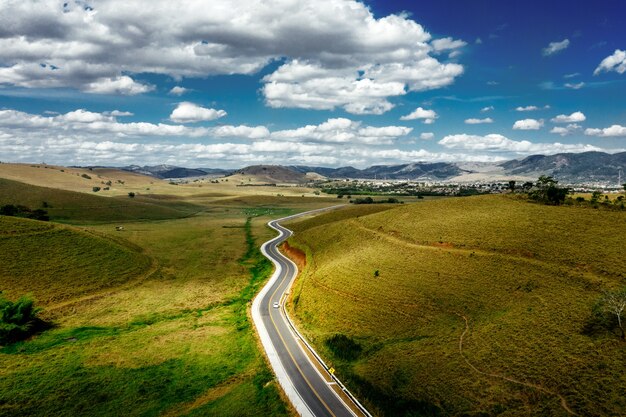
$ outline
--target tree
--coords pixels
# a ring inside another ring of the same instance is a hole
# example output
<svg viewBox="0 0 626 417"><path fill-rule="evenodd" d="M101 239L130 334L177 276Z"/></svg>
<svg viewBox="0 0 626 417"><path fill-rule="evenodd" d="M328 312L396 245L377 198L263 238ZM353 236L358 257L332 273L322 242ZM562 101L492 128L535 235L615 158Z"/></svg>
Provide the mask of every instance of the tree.
<svg viewBox="0 0 626 417"><path fill-rule="evenodd" d="M0 344L6 344L25 339L42 328L43 322L37 317L41 309L35 306L34 302L31 298L24 296L20 297L17 301L13 302L5 298L0 291Z"/></svg>
<svg viewBox="0 0 626 417"><path fill-rule="evenodd" d="M535 190L530 190L528 193L529 197L537 201L552 205L559 205L563 203L570 190L566 187L559 187L557 182L553 177L543 175L538 178Z"/></svg>
<svg viewBox="0 0 626 417"><path fill-rule="evenodd" d="M626 288L622 289L623 290L612 292L605 292L603 297L601 300L601 304L605 312L615 316L618 326L620 330L622 339L626 339L626 334L623 323L626 306Z"/></svg>
<svg viewBox="0 0 626 417"><path fill-rule="evenodd" d="M129 192L128 195L130 198L134 198L135 197L135 193L133 192Z"/></svg>
<svg viewBox="0 0 626 417"><path fill-rule="evenodd" d="M515 191L516 181L512 180L511 179L508 183L508 187L511 192L513 192Z"/></svg>

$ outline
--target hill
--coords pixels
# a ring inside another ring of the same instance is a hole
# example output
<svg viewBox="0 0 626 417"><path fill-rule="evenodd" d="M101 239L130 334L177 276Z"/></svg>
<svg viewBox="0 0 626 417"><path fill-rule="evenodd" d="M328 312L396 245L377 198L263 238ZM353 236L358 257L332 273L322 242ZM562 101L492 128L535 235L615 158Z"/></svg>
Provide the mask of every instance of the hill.
<svg viewBox="0 0 626 417"><path fill-rule="evenodd" d="M289 244L307 253L307 264L292 291L292 313L314 345L376 414L387 416L437 415L568 415L569 411L586 416L622 415L626 413L624 362L626 358L626 345L611 330L597 328L593 308L603 291L623 287L626 259L623 255L626 213L570 207L543 206L506 196L483 196L458 199L444 199L399 206L375 214L353 207L349 217L340 211L287 225L295 232Z"/></svg>
<svg viewBox="0 0 626 417"><path fill-rule="evenodd" d="M308 182L306 174L286 167L275 165L256 165L254 166L250 166L234 172L233 175L236 175L246 177L254 177L257 182L275 184L285 183L300 184Z"/></svg>
<svg viewBox="0 0 626 417"><path fill-rule="evenodd" d="M148 196L138 196L130 199L128 195L116 197L103 197L96 195L36 186L6 179L0 178L0 206L8 204L25 206L31 209L37 209L41 208L47 211L52 220L73 223L149 220L161 220L188 216L202 209L198 206L173 199L161 199Z"/></svg>
<svg viewBox="0 0 626 417"><path fill-rule="evenodd" d="M28 293L35 294L40 305L44 306L93 292L97 290L118 286L139 277L147 272L151 263L149 258L136 250L99 236L72 228L31 220L0 216L0 274L1 290L14 297Z"/></svg>

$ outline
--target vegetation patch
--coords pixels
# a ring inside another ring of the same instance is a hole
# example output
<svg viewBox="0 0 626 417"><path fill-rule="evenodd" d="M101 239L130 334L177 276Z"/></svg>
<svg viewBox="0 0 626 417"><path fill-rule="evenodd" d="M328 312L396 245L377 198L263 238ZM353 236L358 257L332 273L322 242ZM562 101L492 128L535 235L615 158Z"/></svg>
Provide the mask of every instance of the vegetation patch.
<svg viewBox="0 0 626 417"><path fill-rule="evenodd" d="M325 340L325 343L328 348L337 358L348 361L353 361L358 359L362 351L362 346L352 338L342 334L335 334Z"/></svg>

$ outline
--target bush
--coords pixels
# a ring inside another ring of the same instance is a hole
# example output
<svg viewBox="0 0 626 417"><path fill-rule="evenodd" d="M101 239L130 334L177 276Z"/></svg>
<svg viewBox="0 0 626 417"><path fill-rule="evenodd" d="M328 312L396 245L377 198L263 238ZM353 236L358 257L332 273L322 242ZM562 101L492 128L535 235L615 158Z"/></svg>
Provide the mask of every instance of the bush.
<svg viewBox="0 0 626 417"><path fill-rule="evenodd" d="M45 329L45 323L37 317L41 310L40 308L36 307L33 300L27 296L23 296L14 302L7 300L0 292L0 344L4 345L25 339L41 330Z"/></svg>
<svg viewBox="0 0 626 417"><path fill-rule="evenodd" d="M87 179L91 179L91 176L90 176L86 174L82 174L81 177Z"/></svg>
<svg viewBox="0 0 626 417"><path fill-rule="evenodd" d="M135 193L133 192L129 192L128 195L130 198L134 198L135 197Z"/></svg>
<svg viewBox="0 0 626 417"><path fill-rule="evenodd" d="M360 355L362 351L362 346L353 339L342 334L335 334L335 335L325 340L325 344L337 358L352 361L357 359Z"/></svg>
<svg viewBox="0 0 626 417"><path fill-rule="evenodd" d="M92 191L95 192L97 192L101 190L101 187L95 186L93 188L92 186Z"/></svg>

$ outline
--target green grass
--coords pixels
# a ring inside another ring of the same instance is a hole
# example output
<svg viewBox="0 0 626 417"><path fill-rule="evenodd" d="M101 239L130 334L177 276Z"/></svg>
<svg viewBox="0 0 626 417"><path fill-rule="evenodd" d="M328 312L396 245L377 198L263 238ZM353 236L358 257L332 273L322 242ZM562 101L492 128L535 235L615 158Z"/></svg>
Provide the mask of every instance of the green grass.
<svg viewBox="0 0 626 417"><path fill-rule="evenodd" d="M6 179L0 178L0 205L10 204L27 206L31 209L43 208L48 211L52 221L80 224L144 220L161 220L188 216L199 211L202 207L176 199L151 198L147 196L127 197L103 197L96 195L36 186Z"/></svg>
<svg viewBox="0 0 626 417"><path fill-rule="evenodd" d="M589 334L583 330L603 289L616 289L624 285L626 266L623 250L626 233L626 213L570 207L547 207L498 195L420 202L370 214L363 207L353 208L349 216L339 211L289 225L296 232L290 243L308 253L307 267L294 286L294 315L313 344L374 412L388 416L433 415L567 415L557 395L561 395L574 413L593 416L626 414L626 374L622 371L626 358L626 346L613 331ZM361 347L360 354L344 357L325 342L339 333ZM459 350L459 339L465 330L465 317L470 327L463 341L463 356Z"/></svg>
<svg viewBox="0 0 626 417"><path fill-rule="evenodd" d="M257 197L244 197L242 201L208 202L191 196L188 200L203 206L197 215L154 221L127 221L122 232L114 230L117 223L98 223L77 227L0 216L1 261L0 265L2 289L11 282L10 294L13 299L23 293L31 293L45 309L44 316L53 320L53 328L29 340L0 347L0 416L154 416L159 415L284 416L293 414L280 396L278 386L262 355L247 313L252 298L272 271L271 264L259 252L259 244L276 233L265 226L269 219L329 204L317 199ZM158 201L181 201L158 197Z"/></svg>
<svg viewBox="0 0 626 417"><path fill-rule="evenodd" d="M32 220L0 216L0 289L15 298L26 293L34 293L43 306L93 292L100 289L118 286L139 277L147 272L150 266L150 259L135 249L83 231Z"/></svg>

